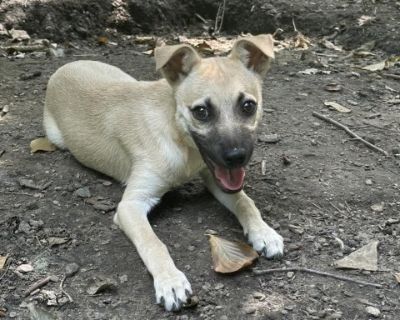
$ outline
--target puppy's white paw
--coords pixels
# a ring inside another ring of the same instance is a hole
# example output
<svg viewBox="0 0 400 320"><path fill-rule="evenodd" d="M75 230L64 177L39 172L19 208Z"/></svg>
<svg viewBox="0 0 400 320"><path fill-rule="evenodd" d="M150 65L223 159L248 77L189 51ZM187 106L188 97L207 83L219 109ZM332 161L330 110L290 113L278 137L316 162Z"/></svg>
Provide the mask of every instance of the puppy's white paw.
<svg viewBox="0 0 400 320"><path fill-rule="evenodd" d="M186 277L182 272L177 269L173 270L174 271L165 272L154 277L154 285L156 293L156 297L157 303L163 305L167 311L176 311L180 310L183 304L187 302L190 297L192 293L191 286Z"/></svg>
<svg viewBox="0 0 400 320"><path fill-rule="evenodd" d="M263 224L256 229L250 229L247 235L249 241L252 245L255 250L261 253L261 255L265 256L268 258L275 258L280 259L283 255L283 247L284 249L283 238L276 231L263 222Z"/></svg>

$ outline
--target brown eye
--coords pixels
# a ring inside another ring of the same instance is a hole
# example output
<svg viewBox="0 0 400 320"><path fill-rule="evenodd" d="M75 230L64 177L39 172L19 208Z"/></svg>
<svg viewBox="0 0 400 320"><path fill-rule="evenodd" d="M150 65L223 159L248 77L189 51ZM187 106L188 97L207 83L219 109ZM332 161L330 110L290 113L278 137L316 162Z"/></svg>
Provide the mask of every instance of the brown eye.
<svg viewBox="0 0 400 320"><path fill-rule="evenodd" d="M250 116L254 114L256 112L257 106L256 102L255 102L251 100L247 100L243 102L241 106L241 110L244 115Z"/></svg>
<svg viewBox="0 0 400 320"><path fill-rule="evenodd" d="M196 119L200 121L205 122L209 121L210 117L210 110L207 106L201 105L197 106L196 106L191 110L194 117Z"/></svg>

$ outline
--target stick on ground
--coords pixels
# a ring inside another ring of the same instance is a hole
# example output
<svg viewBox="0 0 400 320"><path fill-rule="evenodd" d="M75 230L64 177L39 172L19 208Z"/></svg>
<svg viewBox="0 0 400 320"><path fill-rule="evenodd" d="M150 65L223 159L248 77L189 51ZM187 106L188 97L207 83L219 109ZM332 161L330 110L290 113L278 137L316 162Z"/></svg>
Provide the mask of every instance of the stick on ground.
<svg viewBox="0 0 400 320"><path fill-rule="evenodd" d="M368 147L373 150L381 153L386 156L390 155L386 151L369 142L362 138L357 134L355 133L346 126L342 124L337 121L332 119L317 112L313 112L312 114L313 116L332 124L344 130L345 131L351 136L364 144Z"/></svg>
<svg viewBox="0 0 400 320"><path fill-rule="evenodd" d="M372 286L377 288L381 288L384 287L380 284L368 282L347 277L322 271L307 268L299 267L293 267L291 268L280 268L270 269L260 270L254 269L252 270L255 275L261 275L279 272L286 272L293 271L302 272L319 275L322 276L334 278L339 280L357 283L361 285L370 286Z"/></svg>

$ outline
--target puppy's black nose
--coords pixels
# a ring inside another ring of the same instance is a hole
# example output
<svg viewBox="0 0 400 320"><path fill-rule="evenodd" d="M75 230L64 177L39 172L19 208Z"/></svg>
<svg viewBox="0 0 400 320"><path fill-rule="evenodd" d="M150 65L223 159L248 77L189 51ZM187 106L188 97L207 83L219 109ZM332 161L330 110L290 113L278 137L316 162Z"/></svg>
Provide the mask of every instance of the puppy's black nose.
<svg viewBox="0 0 400 320"><path fill-rule="evenodd" d="M224 161L228 167L238 167L243 166L246 159L246 150L243 148L234 148L224 152L223 159Z"/></svg>

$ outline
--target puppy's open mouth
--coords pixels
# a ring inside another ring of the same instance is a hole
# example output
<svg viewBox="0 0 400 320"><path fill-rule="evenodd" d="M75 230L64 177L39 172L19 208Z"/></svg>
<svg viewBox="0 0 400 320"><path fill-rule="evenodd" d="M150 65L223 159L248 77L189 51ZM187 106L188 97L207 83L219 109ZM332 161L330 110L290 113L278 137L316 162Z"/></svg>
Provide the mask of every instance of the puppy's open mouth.
<svg viewBox="0 0 400 320"><path fill-rule="evenodd" d="M219 186L224 192L229 193L234 193L239 191L243 188L245 175L245 171L244 167L230 168L223 167L218 165L209 158L205 161L213 175L215 180Z"/></svg>

